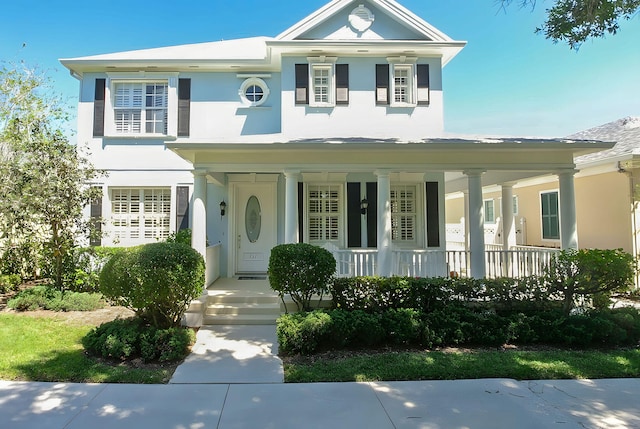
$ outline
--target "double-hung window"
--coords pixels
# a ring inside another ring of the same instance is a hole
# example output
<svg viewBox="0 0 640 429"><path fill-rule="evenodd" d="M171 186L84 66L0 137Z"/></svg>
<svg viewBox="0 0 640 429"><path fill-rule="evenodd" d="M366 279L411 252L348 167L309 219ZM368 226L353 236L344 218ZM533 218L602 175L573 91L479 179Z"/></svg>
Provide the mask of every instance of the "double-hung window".
<svg viewBox="0 0 640 429"><path fill-rule="evenodd" d="M107 74L107 78L96 78L95 83L93 135L97 137L123 138L122 137L148 138L185 137L190 135L191 78L178 78L178 73L151 73L142 72L138 73L116 72Z"/></svg>
<svg viewBox="0 0 640 429"><path fill-rule="evenodd" d="M398 244L415 244L417 240L417 210L418 206L416 186L412 185L393 185L390 190L391 208L391 224L392 240Z"/></svg>
<svg viewBox="0 0 640 429"><path fill-rule="evenodd" d="M310 243L323 243L332 242L338 245L341 240L341 231L340 224L342 192L341 185L334 184L322 185L310 185L308 187L307 199L308 203L308 238Z"/></svg>
<svg viewBox="0 0 640 429"><path fill-rule="evenodd" d="M335 91L334 78L334 64L312 64L310 69L311 77L311 100L310 105L315 106L330 106L334 104L334 99L333 95Z"/></svg>
<svg viewBox="0 0 640 429"><path fill-rule="evenodd" d="M168 104L168 82L115 82L114 87L114 99L113 103L114 111L115 130L116 134L167 134Z"/></svg>
<svg viewBox="0 0 640 429"><path fill-rule="evenodd" d="M545 192L541 193L541 207L542 229L542 239L560 239L559 216L558 192L554 191L555 192Z"/></svg>
<svg viewBox="0 0 640 429"><path fill-rule="evenodd" d="M413 107L419 105L429 105L430 100L429 85L429 64L416 64L417 58L399 57L390 57L387 64L377 64L375 72L376 76L376 105L387 105L393 107Z"/></svg>
<svg viewBox="0 0 640 429"><path fill-rule="evenodd" d="M309 63L295 64L295 103L298 105L308 105L312 107L333 107L337 105L348 105L349 101L349 68L348 64L336 64L337 57L308 57Z"/></svg>
<svg viewBox="0 0 640 429"><path fill-rule="evenodd" d="M414 104L413 77L414 73L412 64L394 64L393 69L392 92L393 96L392 101L392 105L397 104L405 104L409 105Z"/></svg>
<svg viewBox="0 0 640 429"><path fill-rule="evenodd" d="M122 244L136 244L154 241L158 239L165 239L169 236L170 226L171 200L171 188L130 189L126 188L113 188L111 192L111 208L114 239Z"/></svg>

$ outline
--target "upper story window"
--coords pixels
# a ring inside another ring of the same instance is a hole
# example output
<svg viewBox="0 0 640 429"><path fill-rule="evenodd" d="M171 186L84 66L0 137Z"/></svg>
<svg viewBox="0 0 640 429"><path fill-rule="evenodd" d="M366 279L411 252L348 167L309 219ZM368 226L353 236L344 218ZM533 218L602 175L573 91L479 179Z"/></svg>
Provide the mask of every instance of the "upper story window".
<svg viewBox="0 0 640 429"><path fill-rule="evenodd" d="M167 134L168 98L168 86L166 82L131 83L114 83L114 110L115 132L119 134Z"/></svg>
<svg viewBox="0 0 640 429"><path fill-rule="evenodd" d="M336 105L345 105L349 103L349 71L348 64L335 64L337 57L309 57L309 63L295 65L295 103L299 105L308 105L314 107L332 107Z"/></svg>
<svg viewBox="0 0 640 429"><path fill-rule="evenodd" d="M413 104L413 95L414 97L413 88L413 65L393 65L393 74L392 89L393 97L392 104Z"/></svg>
<svg viewBox="0 0 640 429"><path fill-rule="evenodd" d="M415 64L417 58L399 57L388 57L389 64L376 64L376 92L375 96L377 105L388 105L392 107L412 107L418 105L429 105L429 64Z"/></svg>
<svg viewBox="0 0 640 429"><path fill-rule="evenodd" d="M141 73L108 73L108 79L96 79L96 93L94 101L94 136L120 137L121 136L142 137L189 136L190 94L191 90L190 79L177 79L177 73Z"/></svg>
<svg viewBox="0 0 640 429"><path fill-rule="evenodd" d="M251 77L245 80L244 80L240 88L239 93L240 97L244 104L254 107L261 106L267 101L270 91L266 83L263 79L256 77Z"/></svg>

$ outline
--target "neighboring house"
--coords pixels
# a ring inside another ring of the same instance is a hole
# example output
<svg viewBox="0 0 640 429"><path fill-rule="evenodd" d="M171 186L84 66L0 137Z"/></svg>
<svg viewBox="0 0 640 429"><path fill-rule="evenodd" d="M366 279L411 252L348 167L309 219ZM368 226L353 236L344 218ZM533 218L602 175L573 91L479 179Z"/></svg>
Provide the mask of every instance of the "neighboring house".
<svg viewBox="0 0 640 429"><path fill-rule="evenodd" d="M447 275L454 265L445 243L445 191L468 190L470 211L468 218L471 275L485 276L482 186L507 184L546 173L559 175L562 197L554 201L564 220L557 241L564 247L575 247L574 157L608 148L612 145L589 141L522 139L475 139L447 138L443 129L443 67L460 52L466 43L452 39L393 0L334 0L278 35L99 55L60 60L80 82L81 92L78 117L78 142L90 144L96 166L110 171L103 183L104 199L91 212L106 219L104 245L130 245L163 238L172 231L188 226L193 230L193 246L207 257L208 279L266 272L271 248L280 243L306 242L329 248L339 261L339 274L374 274ZM508 196L512 185L503 186Z"/></svg>
<svg viewBox="0 0 640 429"><path fill-rule="evenodd" d="M640 181L640 117L628 117L568 136L567 140L594 140L616 142L613 148L590 154L576 157L575 194L577 217L577 243L580 248L620 249L640 257L639 246L640 211L638 207L638 185ZM560 248L560 218L556 202L560 200L558 179L551 175L542 175L536 178L513 183L513 197L512 204L514 208L516 237L511 244ZM495 213L500 213L502 202L501 193L487 186L483 194L488 241L503 243L500 233L493 235L489 232L496 221ZM464 199L461 193L447 196L447 223L456 225L464 215ZM487 216L488 208L495 216Z"/></svg>

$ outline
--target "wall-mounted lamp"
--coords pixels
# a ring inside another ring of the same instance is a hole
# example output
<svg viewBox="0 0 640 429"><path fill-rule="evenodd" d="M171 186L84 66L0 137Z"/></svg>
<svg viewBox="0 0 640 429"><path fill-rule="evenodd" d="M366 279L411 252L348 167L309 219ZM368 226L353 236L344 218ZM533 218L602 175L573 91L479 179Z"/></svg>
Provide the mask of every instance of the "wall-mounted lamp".
<svg viewBox="0 0 640 429"><path fill-rule="evenodd" d="M226 209L227 205L225 201L223 201L225 200L221 201L219 207L220 205L220 210L221 216L224 216L226 212Z"/></svg>
<svg viewBox="0 0 640 429"><path fill-rule="evenodd" d="M366 215L368 206L368 201L366 198L361 200L360 205L361 213L362 215Z"/></svg>

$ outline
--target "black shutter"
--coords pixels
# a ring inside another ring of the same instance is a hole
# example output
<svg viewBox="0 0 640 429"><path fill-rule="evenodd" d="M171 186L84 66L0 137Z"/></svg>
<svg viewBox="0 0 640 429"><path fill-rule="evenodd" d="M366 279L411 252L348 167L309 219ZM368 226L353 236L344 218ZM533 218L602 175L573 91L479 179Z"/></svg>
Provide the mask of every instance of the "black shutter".
<svg viewBox="0 0 640 429"><path fill-rule="evenodd" d="M427 241L427 247L440 247L440 231L439 208L438 182L426 182L426 213Z"/></svg>
<svg viewBox="0 0 640 429"><path fill-rule="evenodd" d="M309 64L295 64L295 104L308 104L309 96Z"/></svg>
<svg viewBox="0 0 640 429"><path fill-rule="evenodd" d="M368 201L367 220L367 247L372 248L377 248L377 226L378 222L377 215L377 182L367 182L366 187L367 191L366 196Z"/></svg>
<svg viewBox="0 0 640 429"><path fill-rule="evenodd" d="M190 130L190 113L191 91L191 79L184 78L186 79L179 79L178 90L178 136L189 136Z"/></svg>
<svg viewBox="0 0 640 429"><path fill-rule="evenodd" d="M302 243L304 238L304 186L303 182L298 182L298 226L299 232L298 230L299 235L298 242Z"/></svg>
<svg viewBox="0 0 640 429"><path fill-rule="evenodd" d="M336 105L349 105L349 68L348 64L335 64L336 90Z"/></svg>
<svg viewBox="0 0 640 429"><path fill-rule="evenodd" d="M90 211L91 222L93 231L90 237L90 246L101 246L102 226L102 194L91 202ZM96 186L96 188L103 189L99 186Z"/></svg>
<svg viewBox="0 0 640 429"><path fill-rule="evenodd" d="M376 105L389 105L389 64L376 64Z"/></svg>
<svg viewBox="0 0 640 429"><path fill-rule="evenodd" d="M189 186L177 186L176 189L176 227L177 231L189 228Z"/></svg>
<svg viewBox="0 0 640 429"><path fill-rule="evenodd" d="M106 79L102 78L95 79L94 109L93 134L94 137L99 137L104 136L104 126L105 104L105 91Z"/></svg>
<svg viewBox="0 0 640 429"><path fill-rule="evenodd" d="M429 87L429 64L417 64L417 104L420 105L429 105L430 100Z"/></svg>
<svg viewBox="0 0 640 429"><path fill-rule="evenodd" d="M362 216L360 208L361 194L361 188L360 183L351 183L347 183L347 224L348 242L347 244L349 248L357 248L362 247L361 227L362 221Z"/></svg>

